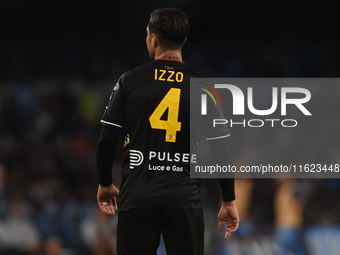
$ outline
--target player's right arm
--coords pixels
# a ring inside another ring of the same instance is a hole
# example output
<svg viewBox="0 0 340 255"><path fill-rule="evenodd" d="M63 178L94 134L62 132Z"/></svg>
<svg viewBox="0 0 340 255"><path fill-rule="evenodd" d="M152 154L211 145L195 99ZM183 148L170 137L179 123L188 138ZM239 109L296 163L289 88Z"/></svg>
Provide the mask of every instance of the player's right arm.
<svg viewBox="0 0 340 255"><path fill-rule="evenodd" d="M116 145L119 135L121 128L111 125L107 124L103 124L102 129L100 133L100 137L98 141L96 160L99 180L99 185L103 187L108 187L113 183L112 176L112 165L114 160L114 156Z"/></svg>
<svg viewBox="0 0 340 255"><path fill-rule="evenodd" d="M98 143L97 150L97 165L99 180L99 185L97 195L97 201L100 208L105 213L113 215L118 208L117 207L116 197L120 196L119 195L119 190L113 185L112 174L112 166L114 159L114 154L116 145L121 128L111 125L107 124L103 124Z"/></svg>
<svg viewBox="0 0 340 255"><path fill-rule="evenodd" d="M112 168L117 141L124 124L125 107L124 92L120 87L123 83L123 75L113 89L113 90L101 121L103 125L100 133L100 137L98 142L96 159L99 181L99 186L97 194L97 198L98 204L102 211L113 215L117 209L116 198L119 194L119 190L113 185L112 174Z"/></svg>

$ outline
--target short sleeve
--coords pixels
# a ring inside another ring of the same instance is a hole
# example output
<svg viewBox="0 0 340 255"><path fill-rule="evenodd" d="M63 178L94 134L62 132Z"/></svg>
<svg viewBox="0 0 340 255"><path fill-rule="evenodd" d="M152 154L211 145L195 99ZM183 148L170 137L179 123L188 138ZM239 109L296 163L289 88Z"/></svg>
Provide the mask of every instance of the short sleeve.
<svg viewBox="0 0 340 255"><path fill-rule="evenodd" d="M123 128L124 124L125 112L125 95L123 87L124 87L124 81L123 76L122 76L114 87L109 99L108 103L104 111L103 118L102 116L101 123L103 124L107 124Z"/></svg>
<svg viewBox="0 0 340 255"><path fill-rule="evenodd" d="M213 140L223 138L230 136L230 134L228 128L226 124L216 124L214 127L214 120L225 120L221 105L220 105L218 101L217 103L212 101L210 97L208 97L207 102L208 106L207 109L207 115L204 115L202 119L203 131L207 140Z"/></svg>

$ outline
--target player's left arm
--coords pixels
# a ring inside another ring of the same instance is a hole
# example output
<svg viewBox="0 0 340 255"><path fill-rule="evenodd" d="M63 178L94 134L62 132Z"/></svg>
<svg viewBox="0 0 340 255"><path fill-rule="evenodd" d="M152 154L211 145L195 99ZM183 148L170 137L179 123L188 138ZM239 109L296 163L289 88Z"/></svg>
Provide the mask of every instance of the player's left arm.
<svg viewBox="0 0 340 255"><path fill-rule="evenodd" d="M226 227L226 232L224 237L227 241L231 235L236 231L239 225L239 218L237 209L235 201L234 200L228 202L222 201L222 205L218 215L218 225L219 231L222 231L224 223L225 221Z"/></svg>
<svg viewBox="0 0 340 255"><path fill-rule="evenodd" d="M207 106L208 112L202 119L202 125L205 136L209 144L214 161L219 165L224 166L232 166L232 162L228 145L229 130L226 125L219 125L213 128L212 124L214 119L224 119L223 111L220 104L216 104L209 96L207 99L208 108ZM220 178L219 181L221 190L222 200L221 208L218 214L218 227L221 232L225 223L226 226L225 241L237 230L239 223L239 218L235 202L235 194L234 173L229 173L224 178Z"/></svg>
<svg viewBox="0 0 340 255"><path fill-rule="evenodd" d="M229 178L220 178L219 181L221 190L222 198L222 203L221 208L218 215L218 227L220 232L223 228L224 223L226 224L226 228L225 239L226 240L236 231L239 225L239 219L238 212L236 207L235 198L235 192L234 177L229 175ZM209 144L211 149L212 154L216 163L220 165L232 165L232 163L228 146L228 138L220 138L222 139L209 140Z"/></svg>

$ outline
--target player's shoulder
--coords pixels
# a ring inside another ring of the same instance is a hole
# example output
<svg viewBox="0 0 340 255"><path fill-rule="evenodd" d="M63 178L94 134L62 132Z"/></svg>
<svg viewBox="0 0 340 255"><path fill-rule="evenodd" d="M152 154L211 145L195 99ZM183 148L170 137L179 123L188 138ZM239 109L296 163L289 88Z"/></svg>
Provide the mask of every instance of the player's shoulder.
<svg viewBox="0 0 340 255"><path fill-rule="evenodd" d="M120 76L119 81L121 83L125 83L130 79L136 78L135 77L135 76L144 72L146 68L147 69L150 68L150 63L153 63L151 62L144 64L137 67L129 70L125 72Z"/></svg>
<svg viewBox="0 0 340 255"><path fill-rule="evenodd" d="M122 76L128 77L135 74L136 73L142 72L146 69L152 68L154 61L153 61L146 63L129 70L125 72Z"/></svg>

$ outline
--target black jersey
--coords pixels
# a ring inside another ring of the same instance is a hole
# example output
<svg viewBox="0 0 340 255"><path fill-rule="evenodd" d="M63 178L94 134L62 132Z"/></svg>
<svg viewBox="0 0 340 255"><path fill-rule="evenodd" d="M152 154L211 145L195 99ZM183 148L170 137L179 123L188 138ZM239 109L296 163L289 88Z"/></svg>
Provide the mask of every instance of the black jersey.
<svg viewBox="0 0 340 255"><path fill-rule="evenodd" d="M120 210L126 210L132 208L155 207L167 207L196 208L201 207L199 189L200 183L199 179L190 179L190 162L195 163L197 159L196 153L190 153L190 78L199 77L181 61L158 59L123 74L114 88L101 122L123 128L125 137L123 161L122 178L120 189Z"/></svg>

